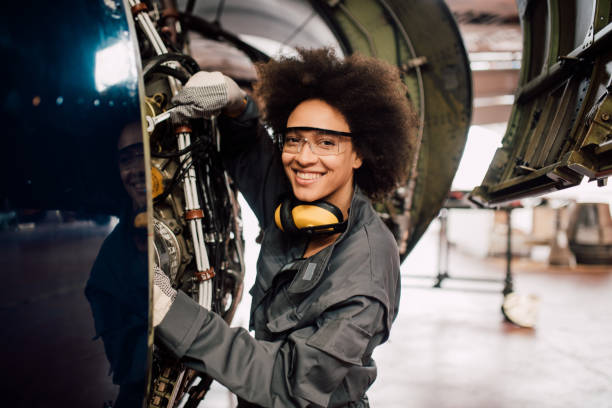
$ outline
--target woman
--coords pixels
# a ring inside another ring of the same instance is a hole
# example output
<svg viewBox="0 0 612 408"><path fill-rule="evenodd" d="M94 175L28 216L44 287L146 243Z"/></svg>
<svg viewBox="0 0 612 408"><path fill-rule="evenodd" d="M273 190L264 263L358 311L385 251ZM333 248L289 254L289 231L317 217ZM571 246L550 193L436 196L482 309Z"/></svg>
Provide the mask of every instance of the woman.
<svg viewBox="0 0 612 408"><path fill-rule="evenodd" d="M397 70L381 61L355 54L341 61L330 49L300 51L300 58L288 58L258 66L259 80L254 91L262 107L262 119L275 136L275 144L267 131L257 126L258 110L253 100L243 95L234 82L218 73L197 73L175 100L180 106L172 120L212 115L223 109L220 121L223 154L229 171L257 217L264 232L252 294L250 329L255 331L255 339L242 328L230 328L220 317L200 307L184 293L176 293L163 273L156 272L154 324L158 338L187 365L214 378L239 396L241 406L292 407L345 406L358 407L369 406L365 393L376 377L376 367L371 357L373 349L387 339L398 308L400 285L398 250L393 237L373 209L368 198L379 199L399 185L410 163L412 136L416 124Z"/></svg>

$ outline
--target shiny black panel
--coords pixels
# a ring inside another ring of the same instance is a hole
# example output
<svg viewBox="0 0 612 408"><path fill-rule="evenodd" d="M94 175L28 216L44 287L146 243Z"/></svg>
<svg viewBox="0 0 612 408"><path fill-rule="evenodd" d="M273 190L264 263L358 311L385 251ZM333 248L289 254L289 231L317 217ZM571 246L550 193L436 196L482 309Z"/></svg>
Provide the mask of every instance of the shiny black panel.
<svg viewBox="0 0 612 408"><path fill-rule="evenodd" d="M0 78L4 79L0 92L2 108L3 147L0 153L2 166L0 197L19 205L32 207L83 208L118 212L119 208L112 195L118 193L116 172L111 159L121 127L129 120L138 119L137 76L136 54L130 37L122 3L111 0L78 1L48 1L9 2L3 6L0 40L3 58ZM25 10L28 18L18 18Z"/></svg>
<svg viewBox="0 0 612 408"><path fill-rule="evenodd" d="M0 97L2 136L0 184L0 320L3 324L0 339L0 358L2 370L0 385L1 405L13 407L101 407L118 399L119 389L128 406L139 406L143 396L147 354L148 294L145 173L138 86L139 59L133 32L121 0L39 1L4 2L0 23L0 46L2 55ZM142 212L145 224L135 225L134 218Z"/></svg>

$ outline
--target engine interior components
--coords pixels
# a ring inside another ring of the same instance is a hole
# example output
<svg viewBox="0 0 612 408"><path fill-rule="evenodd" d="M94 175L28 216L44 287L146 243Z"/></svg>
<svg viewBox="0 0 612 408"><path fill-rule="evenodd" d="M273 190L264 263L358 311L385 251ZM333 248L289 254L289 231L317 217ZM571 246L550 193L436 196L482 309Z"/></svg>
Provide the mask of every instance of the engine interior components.
<svg viewBox="0 0 612 408"><path fill-rule="evenodd" d="M219 314L230 322L240 297L244 272L243 247L240 214L235 195L237 191L225 171L219 155L218 134L215 120L196 121L192 124L176 125L169 121L172 109L169 103L189 77L199 69L189 54L188 46L181 35L180 21L173 24L174 36L163 36L168 31L167 20L162 16L174 6L172 1L148 1L130 0L133 14L139 28L139 47L142 60L145 91L144 109L151 154L154 244L154 261L169 277L173 286L184 291L202 306ZM159 345L154 345L150 389L148 404L153 407L195 406L203 397L211 382L210 378L186 368ZM172 52L178 48L183 52Z"/></svg>

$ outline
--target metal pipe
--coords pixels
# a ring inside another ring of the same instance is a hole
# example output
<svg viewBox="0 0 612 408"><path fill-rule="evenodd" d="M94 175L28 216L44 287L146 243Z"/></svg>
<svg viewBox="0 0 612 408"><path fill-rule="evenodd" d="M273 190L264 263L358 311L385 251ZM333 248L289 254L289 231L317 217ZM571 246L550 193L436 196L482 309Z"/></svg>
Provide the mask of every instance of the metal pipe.
<svg viewBox="0 0 612 408"><path fill-rule="evenodd" d="M167 54L168 50L163 41L157 32L149 15L145 12L141 12L135 16L136 21L137 21L153 46L157 55ZM174 78L169 76L168 81L173 95L176 95L180 89L180 83ZM129 0L130 6L133 7L141 3L141 0ZM176 63L168 62L168 67L177 68Z"/></svg>
<svg viewBox="0 0 612 408"><path fill-rule="evenodd" d="M413 231L411 213L418 174L417 169L424 131L425 115L425 104L424 89L422 73L420 66L414 67L419 91L419 119L416 144L412 164L408 178L407 189L404 199L405 214L408 218L408 232L410 235ZM388 14L393 20L396 26L404 40L413 58L417 58L415 49L405 29L398 16L385 0L379 0L380 4L384 7Z"/></svg>
<svg viewBox="0 0 612 408"><path fill-rule="evenodd" d="M198 232L194 220L189 220L188 222L194 242L194 251L196 259L196 267L198 271L202 271L203 263L197 240ZM188 174L183 181L183 189L185 200L185 210L193 210L195 207L190 186L187 180L188 178ZM190 154L188 153L181 156L180 159L183 164L183 168L190 166L192 160ZM178 133L178 146L180 150L185 149L185 140L184 133Z"/></svg>
<svg viewBox="0 0 612 408"><path fill-rule="evenodd" d="M180 157L183 167L188 168L186 176L183 180L183 188L186 202L185 206L187 210L201 209L197 192L197 179L195 170L191 165L192 159L190 153L186 153ZM210 270L210 266L204 239L203 227L201 218L197 218L188 220L191 230L196 261L196 267L199 272ZM209 309L212 304L212 282L210 279L205 281L201 281L198 286L199 298L197 303ZM182 132L178 134L178 145L181 150L190 145L190 134L187 132Z"/></svg>
<svg viewBox="0 0 612 408"><path fill-rule="evenodd" d="M468 277L461 277L448 275L443 279L462 281L484 282L489 283L505 283L505 278L490 278ZM401 278L412 279L437 279L439 276L420 274L415 275L411 274L404 274Z"/></svg>
<svg viewBox="0 0 612 408"><path fill-rule="evenodd" d="M511 239L512 235L511 230L511 213L512 209L505 209L507 216L507 237L506 260L506 276L504 281L505 285L502 292L505 296L513 291L513 280L511 268L512 256L512 250Z"/></svg>
<svg viewBox="0 0 612 408"><path fill-rule="evenodd" d="M440 222L439 238L438 257L438 275L437 273L436 281L433 286L440 289L442 283L445 279L449 278L448 270L448 266L447 223L448 210L443 208L440 212L439 218Z"/></svg>
<svg viewBox="0 0 612 408"><path fill-rule="evenodd" d="M149 15L145 12L139 12L135 17L135 19L138 23L149 39L154 48L156 53L159 55L167 52L165 45L155 30ZM132 8L142 3L140 0L129 0L129 3Z"/></svg>
<svg viewBox="0 0 612 408"><path fill-rule="evenodd" d="M377 57L377 51L373 39L365 28L352 14L345 5L341 3L338 5L341 11L344 12L347 17L363 35L367 41L370 52L373 57Z"/></svg>
<svg viewBox="0 0 612 408"><path fill-rule="evenodd" d="M209 261L205 244L201 218L188 220L193 242L195 259L198 272L206 271L210 269ZM185 206L186 210L200 209L199 201L197 191L197 180L195 171L191 165L192 160L190 154L186 154L179 157L183 163L183 168L188 168L186 176L183 181L183 188L185 200ZM141 12L135 18L155 50L156 54L161 55L167 53L168 50L163 41L157 32L149 15L145 12ZM210 309L212 302L212 282L210 279L199 283L199 303L203 306ZM177 143L180 150L186 149L191 145L190 134L186 132L182 132L177 135ZM173 77L169 77L168 81L172 94L176 95L181 87L180 83ZM130 7L133 7L141 3L140 0L129 0ZM176 63L170 61L167 64L171 67L176 68Z"/></svg>

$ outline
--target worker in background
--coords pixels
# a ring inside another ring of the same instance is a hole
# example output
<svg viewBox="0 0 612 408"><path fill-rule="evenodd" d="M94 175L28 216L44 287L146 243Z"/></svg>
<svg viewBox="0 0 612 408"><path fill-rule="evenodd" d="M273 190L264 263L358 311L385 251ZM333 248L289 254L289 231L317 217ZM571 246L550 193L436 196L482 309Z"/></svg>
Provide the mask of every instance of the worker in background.
<svg viewBox="0 0 612 408"><path fill-rule="evenodd" d="M148 296L146 190L141 122L134 122L127 125L122 129L117 146L117 161L119 173L125 192L124 201L119 223L105 240L94 263L86 286L85 293L90 304L95 324L96 338L102 339L106 356L109 362L113 383L119 385L119 393L113 404L114 408L142 406L142 400L145 390L148 329Z"/></svg>

